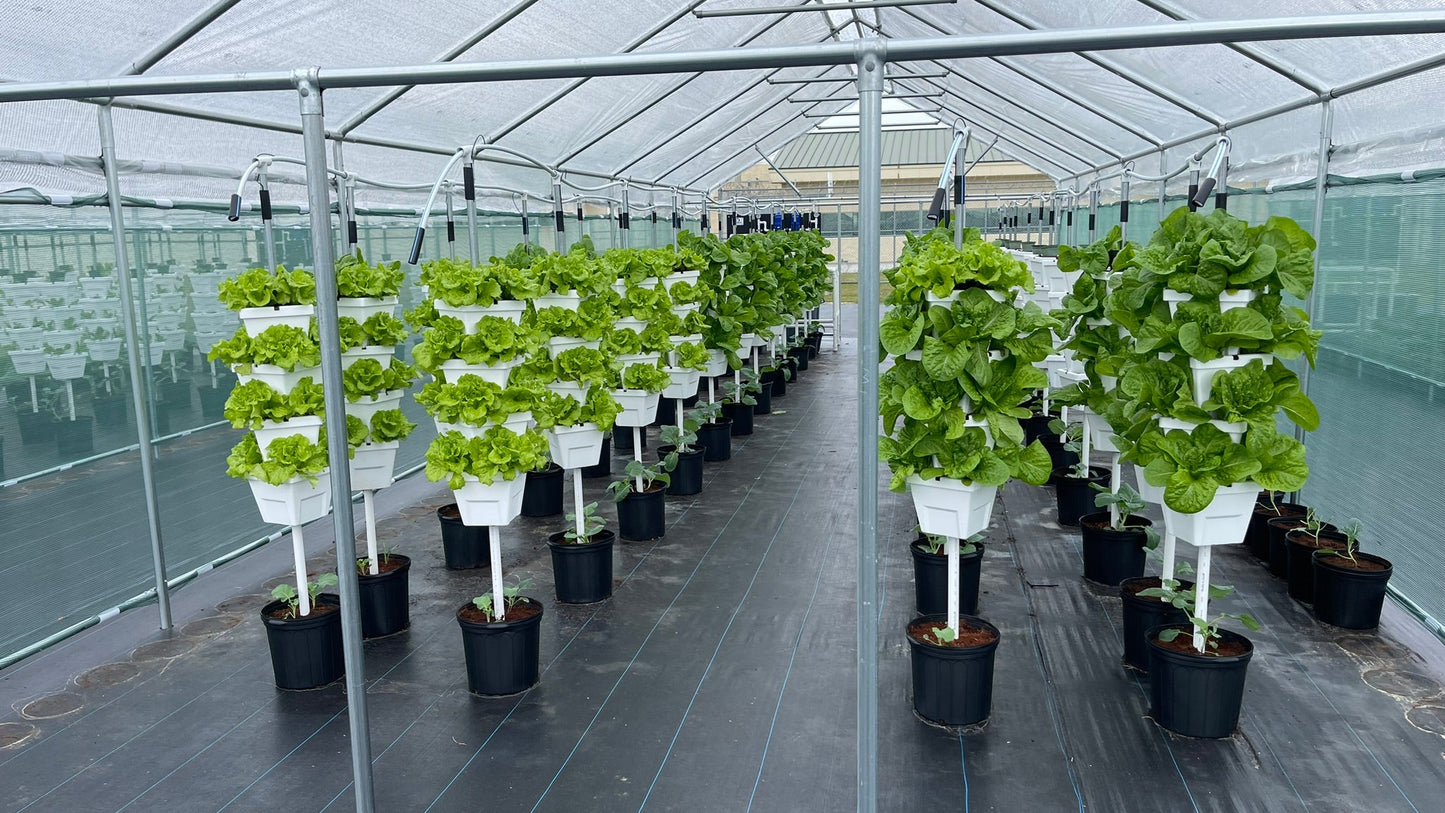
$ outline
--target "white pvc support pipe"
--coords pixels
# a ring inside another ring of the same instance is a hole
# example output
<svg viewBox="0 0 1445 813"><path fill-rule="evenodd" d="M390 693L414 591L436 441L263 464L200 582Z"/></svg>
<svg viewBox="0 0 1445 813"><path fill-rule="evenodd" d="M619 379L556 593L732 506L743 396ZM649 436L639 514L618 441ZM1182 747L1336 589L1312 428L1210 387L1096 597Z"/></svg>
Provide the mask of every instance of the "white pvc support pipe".
<svg viewBox="0 0 1445 813"><path fill-rule="evenodd" d="M379 556L374 498L374 490L362 490L368 559L369 563L369 574L374 576L379 574Z"/></svg>
<svg viewBox="0 0 1445 813"><path fill-rule="evenodd" d="M1162 534L1160 546L1162 551L1162 558L1161 583L1175 578L1177 543L1167 511L1164 516L1164 533Z"/></svg>
<svg viewBox="0 0 1445 813"><path fill-rule="evenodd" d="M642 432L642 428L638 426L632 426L634 460L640 463L642 462L642 443L641 438ZM636 476L635 489L640 495L643 490L643 479L641 475Z"/></svg>
<svg viewBox="0 0 1445 813"><path fill-rule="evenodd" d="M1110 492L1116 496L1119 492L1121 481L1121 465L1118 453L1112 453L1111 470ZM1109 511L1111 527L1118 528L1120 520L1120 510L1117 502L1111 504Z"/></svg>
<svg viewBox="0 0 1445 813"><path fill-rule="evenodd" d="M66 380L65 383L67 395L67 399L69 410L69 420L73 422L77 419L76 406L73 385L73 380Z"/></svg>
<svg viewBox="0 0 1445 813"><path fill-rule="evenodd" d="M493 598L493 605L492 612L494 620L499 621L505 620L505 612L506 608L501 553L501 545L500 532L502 526L489 526L489 555L491 575L491 590Z"/></svg>
<svg viewBox="0 0 1445 813"><path fill-rule="evenodd" d="M584 499L582 480L582 472L580 468L572 470L573 478L575 525L579 544L585 540Z"/></svg>
<svg viewBox="0 0 1445 813"><path fill-rule="evenodd" d="M1195 611L1196 617L1207 623L1208 617L1209 589L1212 547L1207 545L1198 548L1195 596L1196 594ZM1193 646L1197 652L1205 652L1205 641L1202 633L1194 626L1193 639Z"/></svg>
<svg viewBox="0 0 1445 813"><path fill-rule="evenodd" d="M843 206L839 204L836 211L837 218L836 223L837 253L835 260L833 272L833 314L834 320L832 342L832 348L834 352L839 352L841 345L841 315L842 311L841 294L842 289L841 284L842 254L842 218ZM818 228L821 234L821 215Z"/></svg>
<svg viewBox="0 0 1445 813"><path fill-rule="evenodd" d="M960 603L959 598L960 566L959 540L954 537L946 537L945 548L947 563L947 627L957 633L959 632Z"/></svg>
<svg viewBox="0 0 1445 813"><path fill-rule="evenodd" d="M295 573L296 586L298 597L298 614L302 616L309 615L311 611L303 533L300 524L291 527L293 554L293 566Z"/></svg>

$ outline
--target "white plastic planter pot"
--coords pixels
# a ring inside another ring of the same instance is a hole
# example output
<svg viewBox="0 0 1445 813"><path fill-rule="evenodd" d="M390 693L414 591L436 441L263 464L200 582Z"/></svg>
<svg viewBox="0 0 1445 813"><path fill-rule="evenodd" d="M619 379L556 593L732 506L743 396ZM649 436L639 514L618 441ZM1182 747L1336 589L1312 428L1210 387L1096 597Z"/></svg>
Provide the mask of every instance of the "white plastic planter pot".
<svg viewBox="0 0 1445 813"><path fill-rule="evenodd" d="M578 469L596 465L600 461L603 432L593 423L589 422L578 426L566 427L555 427L545 432L553 462L565 469Z"/></svg>
<svg viewBox="0 0 1445 813"><path fill-rule="evenodd" d="M1168 526L1179 539L1199 547L1241 543L1247 530L1260 489L1252 480L1218 488L1212 502L1202 511L1192 514L1181 513L1170 508L1166 505L1163 509Z"/></svg>
<svg viewBox="0 0 1445 813"><path fill-rule="evenodd" d="M342 352L342 362L343 370L348 369L357 362L368 358L376 360L384 370L388 368L394 355L395 346L382 345L351 348Z"/></svg>
<svg viewBox="0 0 1445 813"><path fill-rule="evenodd" d="M662 396L671 399L685 399L697 394L701 375L700 371L677 367L666 367L665 370L672 379L668 387L663 391Z"/></svg>
<svg viewBox="0 0 1445 813"><path fill-rule="evenodd" d="M393 441L384 443L365 443L355 449L354 455L349 464L351 487L356 490L376 490L386 488L393 483L394 465L399 442Z"/></svg>
<svg viewBox="0 0 1445 813"><path fill-rule="evenodd" d="M616 360L622 369L635 364L654 365L660 360L660 353L640 353L638 354L625 354L617 356Z"/></svg>
<svg viewBox="0 0 1445 813"><path fill-rule="evenodd" d="M197 331L194 335L198 351L204 356L207 356L216 343L223 341L229 338L226 334L219 332ZM91 345L92 351L92 356L94 359L94 350L96 343L92 341Z"/></svg>
<svg viewBox="0 0 1445 813"><path fill-rule="evenodd" d="M199 299L212 300L218 295L219 285L226 275L218 273L192 273L188 277L192 290L193 297ZM84 279L81 286L84 287Z"/></svg>
<svg viewBox="0 0 1445 813"><path fill-rule="evenodd" d="M665 277L663 281L670 291L677 283L686 282L691 285L696 285L700 276L700 271L696 270L686 270L688 271L675 272Z"/></svg>
<svg viewBox="0 0 1445 813"><path fill-rule="evenodd" d="M1210 396L1214 377L1219 373L1242 368L1254 360L1261 360L1266 367L1272 363L1274 356L1267 354L1238 354L1208 361L1189 360L1192 380L1193 394L1196 405L1202 405Z"/></svg>
<svg viewBox="0 0 1445 813"><path fill-rule="evenodd" d="M517 434L521 434L531 429L534 423L533 416L531 411L524 411L511 414L500 424L505 428Z"/></svg>
<svg viewBox="0 0 1445 813"><path fill-rule="evenodd" d="M708 377L715 377L727 373L728 369L728 363L726 354L722 350L709 348L707 350L709 358L703 374Z"/></svg>
<svg viewBox="0 0 1445 813"><path fill-rule="evenodd" d="M234 314L228 311L217 313L193 314L192 319L197 331L222 335L227 338L234 334L237 320Z"/></svg>
<svg viewBox="0 0 1445 813"><path fill-rule="evenodd" d="M629 329L640 335L650 324L650 322L630 317L624 317L616 320L614 324L615 329Z"/></svg>
<svg viewBox="0 0 1445 813"><path fill-rule="evenodd" d="M79 280L82 296L86 299L106 299L113 281L107 277L100 278L83 278ZM214 290L210 292L214 295Z"/></svg>
<svg viewBox="0 0 1445 813"><path fill-rule="evenodd" d="M1230 437L1233 442L1238 443L1242 441L1244 433L1248 429L1248 424L1244 422L1228 422L1217 420L1211 420L1210 423ZM1160 431L1166 433L1176 429L1191 433L1197 424L1162 416L1159 420Z"/></svg>
<svg viewBox="0 0 1445 813"><path fill-rule="evenodd" d="M403 390L389 390L378 393L374 396L363 396L355 402L347 402L345 411L350 415L356 417L369 427L373 416L378 412L398 408L403 394Z"/></svg>
<svg viewBox="0 0 1445 813"><path fill-rule="evenodd" d="M1238 308L1245 307L1258 298L1259 293L1253 290L1244 289L1235 291L1225 291L1220 293L1218 299L1221 312Z"/></svg>
<svg viewBox="0 0 1445 813"><path fill-rule="evenodd" d="M947 307L955 303L958 297L961 292L955 291L947 295L940 297L935 295L930 291L925 293L926 301L931 305L939 305Z"/></svg>
<svg viewBox="0 0 1445 813"><path fill-rule="evenodd" d="M684 318L690 313L698 309L699 305L696 303L675 303L672 307L672 311L678 318Z"/></svg>
<svg viewBox="0 0 1445 813"><path fill-rule="evenodd" d="M572 337L559 336L548 338L548 350L554 358L562 352L580 347L585 347L596 350L600 348L600 340L588 340Z"/></svg>
<svg viewBox="0 0 1445 813"><path fill-rule="evenodd" d="M398 302L398 296L389 296L376 298L366 297L342 297L337 299L337 307L338 317L349 317L360 323L364 323L372 316L378 313L385 313L393 315Z"/></svg>
<svg viewBox="0 0 1445 813"><path fill-rule="evenodd" d="M27 376L43 374L47 368L47 360L43 350L36 349L34 350L17 350L8 352L10 359L18 374Z"/></svg>
<svg viewBox="0 0 1445 813"><path fill-rule="evenodd" d="M481 437L484 433L487 427L474 425L465 423L449 423L434 419L434 423L439 434L447 432L457 432L467 439Z"/></svg>
<svg viewBox="0 0 1445 813"><path fill-rule="evenodd" d="M522 315L527 311L527 302L516 300L501 300L483 309L484 315L507 319L515 323L520 323ZM474 326L469 332L475 332Z"/></svg>
<svg viewBox="0 0 1445 813"><path fill-rule="evenodd" d="M309 442L316 445L319 441L322 418L315 416L299 416L283 421L263 421L262 426L254 431L257 444L264 459L267 455L269 444L276 439L287 436L298 435L306 437Z"/></svg>
<svg viewBox="0 0 1445 813"><path fill-rule="evenodd" d="M164 356L166 349L162 343L152 342L149 349L149 363L153 366L161 366L164 362ZM319 371L317 374L317 380L319 380ZM253 365L256 366L267 366L265 365Z"/></svg>
<svg viewBox="0 0 1445 813"><path fill-rule="evenodd" d="M458 359L451 359L442 363L440 369L444 380L448 383L456 383L462 376L470 374L478 376L484 380L502 387L506 387L511 370L519 364L517 360L504 361L489 365L485 364L470 364Z"/></svg>
<svg viewBox="0 0 1445 813"><path fill-rule="evenodd" d="M611 285L612 290L620 296L625 296L629 286L627 282L622 280L616 280Z"/></svg>
<svg viewBox="0 0 1445 813"><path fill-rule="evenodd" d="M1135 478L1138 484L1138 491L1144 502L1163 506L1164 487L1151 486L1146 479L1144 468L1135 464L1134 468Z"/></svg>
<svg viewBox="0 0 1445 813"><path fill-rule="evenodd" d="M555 292L537 297L533 302L538 309L549 307L555 307L573 311L577 310L581 302L581 296L575 291L570 290L563 292Z"/></svg>
<svg viewBox="0 0 1445 813"><path fill-rule="evenodd" d="M282 395L288 395L302 379L309 377L316 383L321 383L321 367L299 367L289 372L276 365L254 364L250 374L237 376L243 383L252 380L262 381ZM153 348L153 364L159 364L158 354Z"/></svg>
<svg viewBox="0 0 1445 813"><path fill-rule="evenodd" d="M1117 389L1118 376L1114 376L1099 374L1101 384L1106 391L1112 391Z"/></svg>
<svg viewBox="0 0 1445 813"><path fill-rule="evenodd" d="M615 420L618 425L626 427L637 427L648 426L655 420L660 399L658 394L650 393L644 390L622 390L612 390L612 395L623 408Z"/></svg>
<svg viewBox="0 0 1445 813"><path fill-rule="evenodd" d="M1170 290L1165 290L1163 293L1163 299L1167 303L1171 316L1175 315L1178 305L1182 302L1188 301L1192 299L1192 295L1187 293Z"/></svg>
<svg viewBox="0 0 1445 813"><path fill-rule="evenodd" d="M53 347L59 347L74 348L80 340L82 333L80 330L52 330L47 333L43 342Z"/></svg>
<svg viewBox="0 0 1445 813"><path fill-rule="evenodd" d="M9 340L15 342L18 348L18 352L31 351L40 351L43 345L45 332L43 328L28 328L13 328L8 331Z"/></svg>
<svg viewBox="0 0 1445 813"><path fill-rule="evenodd" d="M119 339L111 339L107 340L93 340L87 343L87 347L90 360L98 362L109 362L118 360L123 341ZM200 351L204 354L209 352L210 344ZM200 340L198 333L198 345Z"/></svg>
<svg viewBox="0 0 1445 813"><path fill-rule="evenodd" d="M915 475L908 478L908 490L912 496L921 532L963 539L983 531L988 528L998 487L975 484L967 485L958 480L946 478L923 480Z"/></svg>
<svg viewBox="0 0 1445 813"><path fill-rule="evenodd" d="M505 526L520 515L527 474L519 472L513 480L507 481L499 477L491 482L483 483L473 477L464 475L465 485L460 489L453 490L462 523L469 526Z"/></svg>
<svg viewBox="0 0 1445 813"><path fill-rule="evenodd" d="M314 312L314 305L291 305L240 309L238 314L248 335L252 337L258 336L268 328L277 325L285 325L298 328L304 331L308 329Z"/></svg>
<svg viewBox="0 0 1445 813"><path fill-rule="evenodd" d="M328 515L331 505L331 491L329 470L324 470L317 475L317 481L314 486L303 477L298 476L278 486L253 479L248 479L257 507L264 522L281 525L298 526Z"/></svg>
<svg viewBox="0 0 1445 813"><path fill-rule="evenodd" d="M159 346L162 351L168 351L173 352L182 350L184 347L186 335L180 331L162 336L159 342L153 342L153 346Z"/></svg>
<svg viewBox="0 0 1445 813"><path fill-rule="evenodd" d="M88 355L80 353L73 353L55 356L51 356L46 359L46 365L52 378L59 381L78 379L84 376Z"/></svg>
<svg viewBox="0 0 1445 813"><path fill-rule="evenodd" d="M560 396L571 397L580 403L585 401L588 388L587 386L576 382L564 381L557 381L546 385L548 390Z"/></svg>
<svg viewBox="0 0 1445 813"><path fill-rule="evenodd" d="M449 305L441 299L435 299L432 304L439 316L454 318L463 323L464 334L476 334L477 326L482 317L488 315L501 315L494 313L489 313L487 308L475 305L454 307ZM512 321L520 321L520 310L517 319Z"/></svg>
<svg viewBox="0 0 1445 813"><path fill-rule="evenodd" d="M1087 412L1084 417L1084 422L1090 437L1091 446L1098 451L1117 454L1119 450L1115 443L1115 434L1108 422L1100 416Z"/></svg>
<svg viewBox="0 0 1445 813"><path fill-rule="evenodd" d="M693 334L685 336L678 336L674 335L669 337L673 345L678 345L683 343L696 344L701 342L702 338L700 334ZM678 365L677 350L669 351L668 361L670 365L674 366Z"/></svg>

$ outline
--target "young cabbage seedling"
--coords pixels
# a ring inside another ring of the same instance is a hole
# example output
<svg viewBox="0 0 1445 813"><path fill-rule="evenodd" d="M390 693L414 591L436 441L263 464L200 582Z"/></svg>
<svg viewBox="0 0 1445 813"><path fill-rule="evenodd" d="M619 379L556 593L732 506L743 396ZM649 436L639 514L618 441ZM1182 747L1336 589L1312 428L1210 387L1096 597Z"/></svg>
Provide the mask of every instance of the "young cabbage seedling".
<svg viewBox="0 0 1445 813"><path fill-rule="evenodd" d="M1217 648L1220 637L1220 620L1235 619L1253 632L1261 628L1258 621L1248 614L1219 613L1212 620L1200 616L1197 610L1197 588L1182 591L1178 582L1171 579L1164 582L1164 587L1141 590L1139 596L1160 598L1176 608L1184 611L1189 618L1194 630L1195 649L1201 653ZM1234 587L1222 585L1209 585L1207 598L1214 599L1223 598L1233 593ZM1184 630L1170 628L1161 631L1157 640L1167 643L1176 639Z"/></svg>
<svg viewBox="0 0 1445 813"><path fill-rule="evenodd" d="M675 466L676 457L673 453L651 467L638 460L629 461L625 469L626 479L615 481L609 485L607 489L617 503L623 502L627 496L635 492L642 493L650 489L653 483L661 483L664 487L670 484L670 472L673 467L667 463L670 458ZM636 484L642 484L639 489Z"/></svg>
<svg viewBox="0 0 1445 813"><path fill-rule="evenodd" d="M1082 425L1073 423L1067 424L1058 419L1050 420L1048 427L1050 432L1058 435L1063 449L1078 456L1078 460L1069 470L1068 476L1075 479L1087 479L1089 475L1088 462L1082 448L1082 442L1084 434Z"/></svg>
<svg viewBox="0 0 1445 813"><path fill-rule="evenodd" d="M563 536L568 540L580 544L588 541L605 527L605 520L596 513L598 503L593 502L585 505L581 519L573 511L565 515L570 526Z"/></svg>
<svg viewBox="0 0 1445 813"><path fill-rule="evenodd" d="M1101 493L1095 495L1095 507L1108 508L1111 514L1111 528L1116 531L1131 530L1128 526L1128 520L1132 515L1143 513L1147 504L1139 493L1131 486L1126 483L1120 485L1118 492L1112 492L1097 483L1090 486ZM1157 546L1160 540L1158 532L1151 525L1133 528L1133 530L1143 530L1146 537L1146 547L1152 550Z"/></svg>
<svg viewBox="0 0 1445 813"><path fill-rule="evenodd" d="M502 591L503 599L507 608L515 606L522 598L523 591L531 588L533 582L530 578L521 581L515 585L507 587ZM494 602L494 597L492 593L487 593L473 598L473 604L481 611L488 622L499 620L502 616L493 612Z"/></svg>
<svg viewBox="0 0 1445 813"><path fill-rule="evenodd" d="M288 609L287 618L297 618L300 614L300 600L298 592L295 587L288 582L276 586L271 594L274 599L286 602ZM311 607L315 607L317 599L322 589L338 584L338 577L333 573L322 573L313 581L308 580L306 583Z"/></svg>

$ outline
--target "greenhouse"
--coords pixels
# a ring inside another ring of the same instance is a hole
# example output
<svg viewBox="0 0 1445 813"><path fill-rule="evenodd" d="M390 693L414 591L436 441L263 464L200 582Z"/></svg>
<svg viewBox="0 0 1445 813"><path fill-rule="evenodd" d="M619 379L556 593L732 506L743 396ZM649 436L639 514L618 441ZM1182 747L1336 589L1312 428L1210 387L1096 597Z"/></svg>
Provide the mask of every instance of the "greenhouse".
<svg viewBox="0 0 1445 813"><path fill-rule="evenodd" d="M14 5L0 37L0 470L0 787L1 811L365 811L1438 810L1445 791L1445 506L1424 475L1445 461L1445 3L1161 0L712 0L279 3L269 0Z"/></svg>

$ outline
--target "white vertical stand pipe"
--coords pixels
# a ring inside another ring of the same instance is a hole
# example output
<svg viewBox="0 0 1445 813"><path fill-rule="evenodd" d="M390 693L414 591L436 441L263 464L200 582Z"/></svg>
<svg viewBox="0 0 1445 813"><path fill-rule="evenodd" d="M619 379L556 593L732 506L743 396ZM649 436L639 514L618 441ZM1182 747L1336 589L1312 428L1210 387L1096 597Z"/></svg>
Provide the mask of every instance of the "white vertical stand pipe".
<svg viewBox="0 0 1445 813"><path fill-rule="evenodd" d="M501 546L500 531L502 526L488 526L489 540L489 557L491 576L491 589L493 600L492 614L494 619L498 621L505 620L506 607L501 556Z"/></svg>
<svg viewBox="0 0 1445 813"><path fill-rule="evenodd" d="M1198 548L1197 561L1195 614L1201 621L1208 621L1209 589L1212 547L1206 545ZM1205 652L1205 641L1202 633L1194 626L1193 639L1193 645L1196 651Z"/></svg>
<svg viewBox="0 0 1445 813"><path fill-rule="evenodd" d="M302 526L296 525L291 527L293 554L293 563L298 599L298 614L303 617L310 614L311 610Z"/></svg>
<svg viewBox="0 0 1445 813"><path fill-rule="evenodd" d="M582 479L582 472L580 468L572 470L573 478L575 528L579 542L585 539L584 502Z"/></svg>
<svg viewBox="0 0 1445 813"><path fill-rule="evenodd" d="M959 631L960 604L959 599L960 566L959 539L952 537L946 537L945 548L947 563L947 625L956 635Z"/></svg>
<svg viewBox="0 0 1445 813"><path fill-rule="evenodd" d="M374 499L375 491L370 489L362 491L369 569L369 574L374 576L379 574L379 556Z"/></svg>
<svg viewBox="0 0 1445 813"><path fill-rule="evenodd" d="M881 162L881 103L884 67L884 42L871 37L858 43L859 149L859 261L858 280L859 316L858 351L858 560L857 641L857 810L861 813L877 813L878 687L878 575L877 530L878 500L878 416Z"/></svg>

